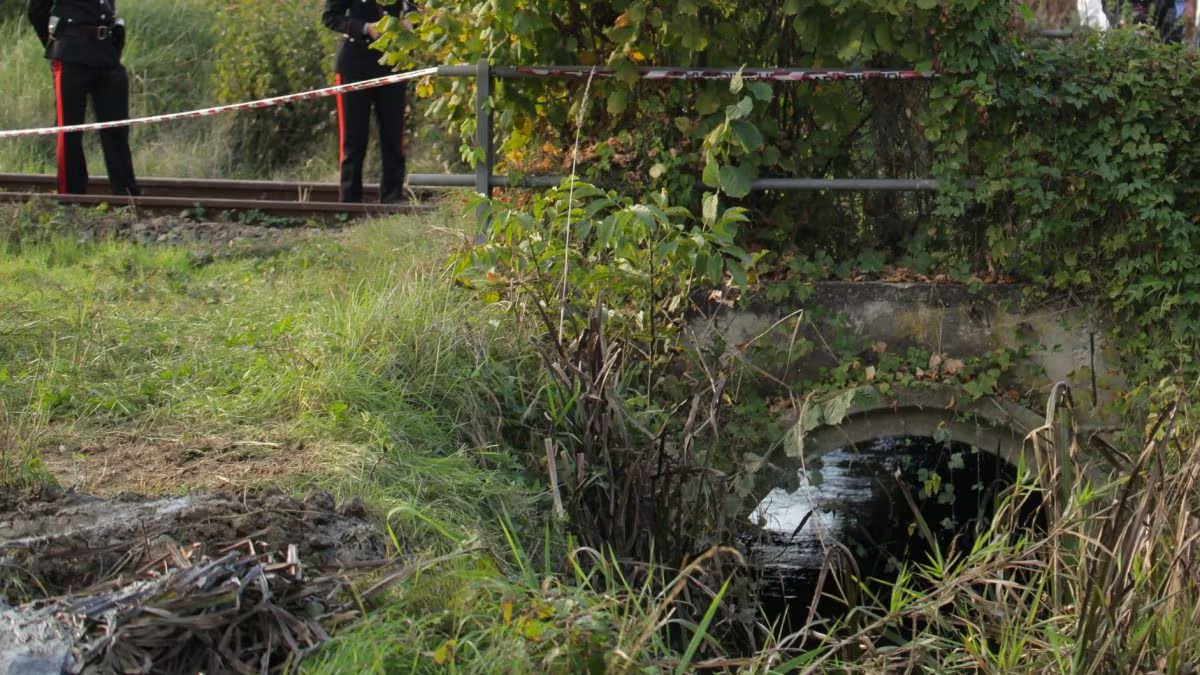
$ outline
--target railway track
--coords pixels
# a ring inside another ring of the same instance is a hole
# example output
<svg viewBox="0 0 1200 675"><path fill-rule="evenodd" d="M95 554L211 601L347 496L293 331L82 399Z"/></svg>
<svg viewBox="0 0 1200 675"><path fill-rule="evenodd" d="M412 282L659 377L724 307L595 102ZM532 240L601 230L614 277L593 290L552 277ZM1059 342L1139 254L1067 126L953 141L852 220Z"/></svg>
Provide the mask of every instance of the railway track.
<svg viewBox="0 0 1200 675"><path fill-rule="evenodd" d="M139 212L154 213L179 213L185 210L198 210L215 216L221 213L255 212L273 216L310 220L330 221L373 215L422 212L433 208L421 202L420 194L415 201L399 204L375 204L379 194L378 185L364 185L364 204L344 204L337 201L338 187L331 183L275 181L187 179L183 178L139 178L144 195L134 198L110 195L106 177L91 177L87 195L56 195L57 181L54 175L0 173L0 202L26 202L39 199L50 199L60 203L93 206L104 204L114 207L129 207Z"/></svg>

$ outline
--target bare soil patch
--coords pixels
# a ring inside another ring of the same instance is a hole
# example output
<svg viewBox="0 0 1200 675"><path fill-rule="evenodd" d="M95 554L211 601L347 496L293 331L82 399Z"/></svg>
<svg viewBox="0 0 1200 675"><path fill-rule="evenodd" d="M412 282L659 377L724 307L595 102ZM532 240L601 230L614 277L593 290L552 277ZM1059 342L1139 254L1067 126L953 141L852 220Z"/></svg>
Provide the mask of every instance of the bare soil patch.
<svg viewBox="0 0 1200 675"><path fill-rule="evenodd" d="M281 483L298 475L313 475L321 466L321 454L315 446L303 443L280 443L214 436L184 439L139 436L111 435L100 439L53 445L42 449L39 456L46 470L63 486L98 495L114 495L126 492L153 494L174 491L184 487L194 490L245 489L269 483Z"/></svg>

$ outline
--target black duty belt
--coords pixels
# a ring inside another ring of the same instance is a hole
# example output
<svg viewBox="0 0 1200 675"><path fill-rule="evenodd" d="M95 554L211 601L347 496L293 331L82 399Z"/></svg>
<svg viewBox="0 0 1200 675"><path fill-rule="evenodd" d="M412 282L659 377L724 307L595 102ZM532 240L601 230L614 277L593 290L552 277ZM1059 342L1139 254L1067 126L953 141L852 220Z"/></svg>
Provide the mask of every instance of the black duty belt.
<svg viewBox="0 0 1200 675"><path fill-rule="evenodd" d="M113 27L109 25L90 25L70 24L61 28L61 35L66 36L76 35L90 37L100 40L104 40L110 37L113 32Z"/></svg>

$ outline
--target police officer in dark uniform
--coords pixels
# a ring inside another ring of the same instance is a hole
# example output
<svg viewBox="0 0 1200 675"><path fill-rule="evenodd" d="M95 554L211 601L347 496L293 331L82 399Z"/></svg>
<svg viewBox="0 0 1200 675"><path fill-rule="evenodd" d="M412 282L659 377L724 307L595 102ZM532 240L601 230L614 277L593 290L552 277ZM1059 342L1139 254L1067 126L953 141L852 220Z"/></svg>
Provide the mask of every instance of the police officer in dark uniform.
<svg viewBox="0 0 1200 675"><path fill-rule="evenodd" d="M342 202L362 202L363 165L368 142L370 115L373 105L379 131L382 171L379 200L385 204L403 201L406 164L404 145L406 95L405 83L400 82L337 95L339 127L340 179L340 198ZM326 0L321 22L328 28L343 34L346 38L338 49L335 66L338 84L346 84L380 77L390 74L389 68L379 63L382 53L368 46L380 36L376 25L386 15L400 18L417 8L408 0L380 3L373 0Z"/></svg>
<svg viewBox="0 0 1200 675"><path fill-rule="evenodd" d="M124 24L116 15L115 0L29 0L28 16L45 48L45 57L51 60L55 83L57 122L59 126L82 124L85 120L87 97L91 97L97 120L104 122L129 119L129 86L127 72L120 62L125 39ZM130 150L128 126L100 130L100 137L108 178L113 195L140 195L134 174ZM87 193L88 175L81 131L58 134L58 188L60 193Z"/></svg>

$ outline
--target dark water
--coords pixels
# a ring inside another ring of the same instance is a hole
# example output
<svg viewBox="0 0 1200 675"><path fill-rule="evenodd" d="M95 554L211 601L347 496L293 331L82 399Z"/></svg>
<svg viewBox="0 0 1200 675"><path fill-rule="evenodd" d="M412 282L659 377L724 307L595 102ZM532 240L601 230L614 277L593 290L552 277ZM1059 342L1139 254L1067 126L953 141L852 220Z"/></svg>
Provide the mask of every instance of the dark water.
<svg viewBox="0 0 1200 675"><path fill-rule="evenodd" d="M996 499L1015 479L1015 468L993 454L959 443L936 441L932 438L903 436L882 438L831 452L823 457L818 474L799 475L799 488L789 491L778 487L767 494L750 518L761 528L761 536L750 546L752 567L760 573L759 602L767 617L785 619L789 628L802 625L817 591L817 584L822 568L868 580L893 581L903 560L928 561L932 548L928 537L923 536L901 485L905 486L942 553L971 546L978 528L987 527L994 512ZM845 608L844 602L825 598L817 606L817 614L827 617ZM829 574L824 589L840 597L834 578L839 574ZM870 600L855 596L855 604Z"/></svg>

